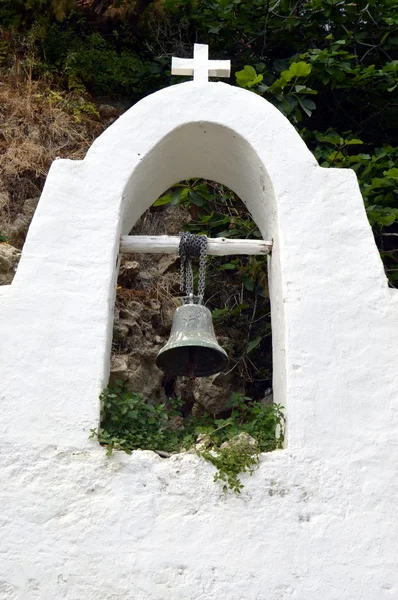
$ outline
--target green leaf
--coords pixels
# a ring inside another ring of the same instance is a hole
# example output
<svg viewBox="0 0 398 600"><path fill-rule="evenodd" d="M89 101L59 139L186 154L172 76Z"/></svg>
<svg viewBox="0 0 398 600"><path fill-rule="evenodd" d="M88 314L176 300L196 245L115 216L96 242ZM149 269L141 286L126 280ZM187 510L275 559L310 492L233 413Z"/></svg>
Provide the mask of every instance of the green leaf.
<svg viewBox="0 0 398 600"><path fill-rule="evenodd" d="M388 178L393 179L397 179L398 181L398 168L396 167L395 167L383 172L383 175Z"/></svg>
<svg viewBox="0 0 398 600"><path fill-rule="evenodd" d="M215 319L219 318L229 313L229 309L227 308L223 308L221 309L214 309L212 312L212 317Z"/></svg>
<svg viewBox="0 0 398 600"><path fill-rule="evenodd" d="M259 76L257 74L255 69L251 65L246 65L243 70L236 72L235 76L237 82L239 86L244 88L251 87ZM262 77L257 82L262 82Z"/></svg>
<svg viewBox="0 0 398 600"><path fill-rule="evenodd" d="M243 280L243 283L245 287L248 291L253 291L255 286L255 284L253 280L249 277L246 276Z"/></svg>
<svg viewBox="0 0 398 600"><path fill-rule="evenodd" d="M171 202L170 200L171 205L177 205L181 198L181 191L179 190L174 190L171 194Z"/></svg>
<svg viewBox="0 0 398 600"><path fill-rule="evenodd" d="M301 100L301 104L303 105L310 110L315 110L316 106L316 105L312 100L304 98L304 99Z"/></svg>
<svg viewBox="0 0 398 600"><path fill-rule="evenodd" d="M363 141L357 138L352 138L354 139L344 140L345 145L359 145L363 144Z"/></svg>
<svg viewBox="0 0 398 600"><path fill-rule="evenodd" d="M153 206L160 206L168 204L172 201L172 196L171 194L167 194L159 198L154 202Z"/></svg>
<svg viewBox="0 0 398 600"><path fill-rule="evenodd" d="M303 77L308 76L311 72L311 66L307 63L303 61L298 62L294 62L290 65L288 70L281 73L281 77L285 79L286 81L290 81L293 77Z"/></svg>
<svg viewBox="0 0 398 600"><path fill-rule="evenodd" d="M192 190L190 190L188 196L188 200L197 206L201 207L204 203L204 201L203 197L199 195L199 194Z"/></svg>
<svg viewBox="0 0 398 600"><path fill-rule="evenodd" d="M259 83L261 83L263 79L263 75L261 74L260 74L256 76L252 81L248 82L247 86L250 88L251 88Z"/></svg>
<svg viewBox="0 0 398 600"><path fill-rule="evenodd" d="M389 226L393 224L398 218L396 215L390 214L391 215L380 216L378 222L385 226Z"/></svg>
<svg viewBox="0 0 398 600"><path fill-rule="evenodd" d="M276 81L272 84L272 87L277 86L278 84L283 88L287 82L289 82L294 76L293 72L289 69L282 72L281 75L280 79Z"/></svg>
<svg viewBox="0 0 398 600"><path fill-rule="evenodd" d="M269 296L266 292L264 288L265 287L260 284L257 284L255 291L256 294L264 298L270 297Z"/></svg>
<svg viewBox="0 0 398 600"><path fill-rule="evenodd" d="M344 154L342 152L338 151L334 151L327 156L327 158L329 162L334 162L337 160L342 159L344 158Z"/></svg>
<svg viewBox="0 0 398 600"><path fill-rule="evenodd" d="M287 69L288 65L286 59L275 59L273 63L273 68L274 66L275 71L279 72L279 73Z"/></svg>
<svg viewBox="0 0 398 600"><path fill-rule="evenodd" d="M334 145L339 145L340 143L340 136L335 132L329 132L331 133L320 134L316 133L316 139L321 142L325 142Z"/></svg>
<svg viewBox="0 0 398 600"><path fill-rule="evenodd" d="M248 354L253 350L258 347L261 342L262 338L261 336L258 336L248 344L246 350L246 354Z"/></svg>
<svg viewBox="0 0 398 600"><path fill-rule="evenodd" d="M239 314L240 314L241 311L249 307L250 306L246 303L239 303L231 312L231 316L235 316Z"/></svg>
<svg viewBox="0 0 398 600"><path fill-rule="evenodd" d="M312 112L316 107L316 104L311 100L305 98L299 100L300 104L307 115L307 116L311 116Z"/></svg>
<svg viewBox="0 0 398 600"><path fill-rule="evenodd" d="M251 79L257 76L257 74L255 70L252 66L248 65L246 65L243 70L243 71L246 75L247 76L251 78Z"/></svg>

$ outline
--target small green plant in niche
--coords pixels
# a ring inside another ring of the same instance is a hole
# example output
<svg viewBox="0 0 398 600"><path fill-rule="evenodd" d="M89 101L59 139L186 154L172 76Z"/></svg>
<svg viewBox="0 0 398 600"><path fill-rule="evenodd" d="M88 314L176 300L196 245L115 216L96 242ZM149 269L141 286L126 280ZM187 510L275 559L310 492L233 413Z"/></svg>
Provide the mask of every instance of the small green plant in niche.
<svg viewBox="0 0 398 600"><path fill-rule="evenodd" d="M243 486L238 475L245 472L253 473L258 464L260 453L283 448L285 418L281 406L276 404L267 404L233 393L227 404L228 414L225 418L216 419L208 413L181 419L182 400L178 398L170 398L165 404L152 404L143 398L141 394L130 391L122 381L113 386L106 388L100 396L103 408L102 420L99 428L91 430L91 438L96 437L101 445L107 446L107 454L111 455L114 450L121 450L129 453L137 449L154 451L164 456L185 451L194 451L214 465L217 469L214 479L222 481L224 490L230 489L239 494ZM175 417L180 417L179 426L175 427Z"/></svg>

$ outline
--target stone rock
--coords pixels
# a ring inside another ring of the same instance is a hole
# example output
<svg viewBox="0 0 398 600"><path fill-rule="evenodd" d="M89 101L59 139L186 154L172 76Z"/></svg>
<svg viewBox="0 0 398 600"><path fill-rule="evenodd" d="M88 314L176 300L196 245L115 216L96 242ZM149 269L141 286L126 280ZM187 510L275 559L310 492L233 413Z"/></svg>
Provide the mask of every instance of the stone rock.
<svg viewBox="0 0 398 600"><path fill-rule="evenodd" d="M137 276L140 270L140 264L136 261L126 260L122 262L119 271L118 284L125 288L129 289L134 287L134 283Z"/></svg>
<svg viewBox="0 0 398 600"><path fill-rule="evenodd" d="M11 220L13 221L7 219L1 228L6 235L8 242L20 250L23 246L27 232L31 222L39 200L38 196L33 198L29 198L24 201L23 206L19 209L18 214Z"/></svg>
<svg viewBox="0 0 398 600"><path fill-rule="evenodd" d="M203 450L209 447L211 443L211 439L209 435L203 433L198 435L197 440L195 445L195 449L198 451Z"/></svg>
<svg viewBox="0 0 398 600"><path fill-rule="evenodd" d="M164 402L166 399L162 384L163 374L156 366L155 364L156 350L148 360L139 353L131 355L115 355L111 358L110 385L119 380L125 381L134 392L140 393L146 398L154 402Z"/></svg>
<svg viewBox="0 0 398 600"><path fill-rule="evenodd" d="M248 434L242 431L241 433L233 437L229 440L221 444L220 449L224 449L236 447L253 448L254 450L258 449L258 445L256 440Z"/></svg>
<svg viewBox="0 0 398 600"><path fill-rule="evenodd" d="M177 393L187 400L191 399L192 404L196 414L200 414L201 410L206 411L215 416L227 411L226 404L233 392L240 392L236 388L236 383L229 374L220 373L210 377L198 378L193 381L188 378L179 378L176 385Z"/></svg>
<svg viewBox="0 0 398 600"><path fill-rule="evenodd" d="M272 405L273 403L273 389L271 388L267 388L264 393L263 397L261 400L262 403L268 405Z"/></svg>
<svg viewBox="0 0 398 600"><path fill-rule="evenodd" d="M98 111L100 115L103 119L110 119L114 118L115 119L119 117L121 115L123 111L118 107L112 105L106 104L100 104L98 107Z"/></svg>
<svg viewBox="0 0 398 600"><path fill-rule="evenodd" d="M106 104L100 104L97 108L98 111L104 124L107 127L113 123L128 107L124 107Z"/></svg>
<svg viewBox="0 0 398 600"><path fill-rule="evenodd" d="M167 232L167 235L178 235L183 230L184 226L192 220L192 218L188 210L181 206L177 205L167 205L163 213L163 220L165 232Z"/></svg>
<svg viewBox="0 0 398 600"><path fill-rule="evenodd" d="M192 416L195 418L202 417L205 411L203 407L199 404L195 402L193 405L192 410Z"/></svg>
<svg viewBox="0 0 398 600"><path fill-rule="evenodd" d="M109 382L112 386L115 382L119 380L126 381L128 380L128 355L113 355L111 358L110 374L110 378Z"/></svg>
<svg viewBox="0 0 398 600"><path fill-rule="evenodd" d="M174 416L176 417L171 417L168 422L169 424L169 428L172 430L184 430L184 420L182 416Z"/></svg>
<svg viewBox="0 0 398 600"><path fill-rule="evenodd" d="M113 331L113 343L116 347L121 348L126 347L130 330L127 324L120 320L116 320L114 324Z"/></svg>
<svg viewBox="0 0 398 600"><path fill-rule="evenodd" d="M171 255L165 254L167 255L162 256L157 265L157 270L160 275L162 275L167 272L170 268L170 267L174 266L178 259L179 259L178 255L171 254Z"/></svg>
<svg viewBox="0 0 398 600"><path fill-rule="evenodd" d="M10 245L5 243L0 243L0 285L9 285L12 281L20 258L21 252L14 247Z"/></svg>
<svg viewBox="0 0 398 600"><path fill-rule="evenodd" d="M158 302L154 300L149 302L149 306L132 300L125 306L117 310L115 315L113 340L114 346L114 355L111 361L111 369L110 382L112 383L119 379L127 382L132 390L155 402L164 402L166 398L163 386L164 373L156 367L155 361L158 352L167 339L158 334L161 321Z"/></svg>
<svg viewBox="0 0 398 600"><path fill-rule="evenodd" d="M158 314L161 309L161 305L159 301L153 298L151 299L149 299L148 303L150 308Z"/></svg>
<svg viewBox="0 0 398 600"><path fill-rule="evenodd" d="M127 306L121 308L119 313L121 319L128 320L131 322L135 322L136 320L141 318L142 313L144 310L144 306L142 303L135 301L130 301Z"/></svg>
<svg viewBox="0 0 398 600"><path fill-rule="evenodd" d="M118 346L122 349L147 354L147 349L152 350L154 346L157 346L164 341L155 331L160 323L160 317L159 310L155 310L136 301L130 301L127 307L121 309L115 314L114 331L114 343L117 340L123 343Z"/></svg>
<svg viewBox="0 0 398 600"><path fill-rule="evenodd" d="M156 273L155 269L150 269L146 270L140 271L139 276L140 280L143 281L150 281L154 279L156 275Z"/></svg>
<svg viewBox="0 0 398 600"><path fill-rule="evenodd" d="M169 335L171 328L174 315L176 309L179 305L178 299L173 299L166 301L162 301L161 313L161 317L164 330Z"/></svg>

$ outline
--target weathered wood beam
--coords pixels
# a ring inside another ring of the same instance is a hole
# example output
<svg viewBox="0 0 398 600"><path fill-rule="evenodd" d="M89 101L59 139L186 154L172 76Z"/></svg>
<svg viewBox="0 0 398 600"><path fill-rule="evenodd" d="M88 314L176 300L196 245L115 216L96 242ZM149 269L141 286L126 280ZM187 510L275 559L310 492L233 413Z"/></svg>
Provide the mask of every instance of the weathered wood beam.
<svg viewBox="0 0 398 600"><path fill-rule="evenodd" d="M208 238L208 246L207 253L210 255L220 256L231 255L265 255L270 253L272 246L272 242L263 240L233 239L221 238ZM155 254L159 253L168 254L178 253L180 240L179 236L122 236L120 248L121 253L146 253Z"/></svg>

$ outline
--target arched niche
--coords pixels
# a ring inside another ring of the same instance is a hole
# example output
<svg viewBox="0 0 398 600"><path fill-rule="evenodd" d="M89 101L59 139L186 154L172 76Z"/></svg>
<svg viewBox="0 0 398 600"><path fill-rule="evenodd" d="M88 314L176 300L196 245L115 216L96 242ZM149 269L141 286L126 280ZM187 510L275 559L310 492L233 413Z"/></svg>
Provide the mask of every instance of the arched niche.
<svg viewBox="0 0 398 600"><path fill-rule="evenodd" d="M193 405L204 408L212 415L219 415L233 392L241 393L257 401L267 398L267 403L272 402L272 343L267 274L267 256L234 256L208 257L204 305L215 313L214 324L216 335L229 357L229 367L210 380L190 382L165 374L156 367L155 360L157 353L169 338L173 314L181 297L179 261L176 255L130 253L122 254L117 286L110 375L110 383L125 379L133 391L142 393L153 401L165 402L167 398L182 395L184 402L183 416L188 416ZM144 212L130 233L132 241L135 236L178 236L180 231L201 232L212 238L231 233L233 238L250 238L255 241L261 235L242 200L228 187L208 179L194 178L181 181L164 191L159 202ZM190 201L189 189L198 195ZM245 354L249 347L250 356ZM203 206L197 198L202 198Z"/></svg>
<svg viewBox="0 0 398 600"><path fill-rule="evenodd" d="M107 382L120 235L127 232L162 191L183 178L204 177L227 185L243 199L265 239L274 240L269 266L273 332L274 398L288 408L289 447L302 447L317 443L328 445L330 417L339 419L333 400L342 381L351 381L358 349L366 345L368 337L358 325L360 319L379 318L374 306L388 307L392 301L354 173L348 170L321 169L291 124L275 107L253 93L220 83L187 83L168 88L149 96L130 109L96 140L83 161L56 160L53 164L27 238L14 283L0 299L2 334L13 342L0 350L4 366L1 387L10 435L42 436L49 441L62 438L67 442L85 444L88 430L98 422L98 393ZM381 362L376 343L367 357L373 368ZM26 373L23 382L15 375L17 371ZM362 397L361 384L355 390L356 397Z"/></svg>

